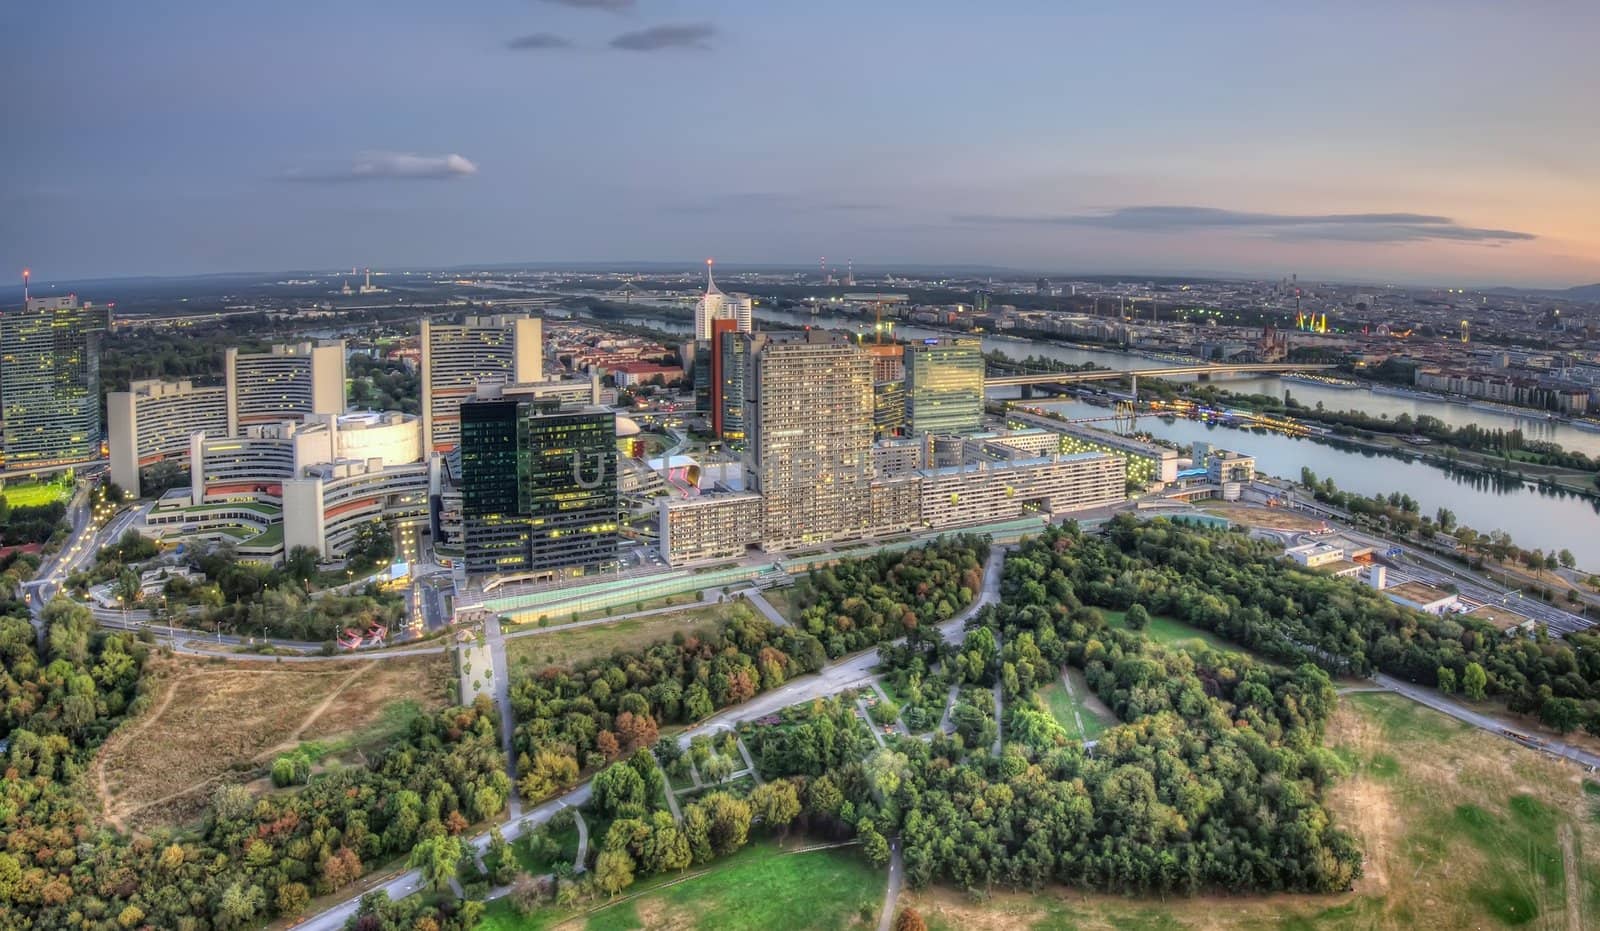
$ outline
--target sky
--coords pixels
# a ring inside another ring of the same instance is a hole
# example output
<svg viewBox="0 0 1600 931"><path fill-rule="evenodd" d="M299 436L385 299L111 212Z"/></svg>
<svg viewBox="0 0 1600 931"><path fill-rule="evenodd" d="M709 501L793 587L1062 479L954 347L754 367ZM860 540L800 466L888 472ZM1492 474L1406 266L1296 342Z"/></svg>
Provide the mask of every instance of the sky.
<svg viewBox="0 0 1600 931"><path fill-rule="evenodd" d="M717 262L871 267L982 264L1070 273L1211 273L1453 285L1565 286L1600 281L1599 4L1581 0L1256 3L891 0L363 0L248 2L237 0L20 0L0 6L0 89L8 152L0 177L0 268L31 266L35 280L366 266L388 268L508 262Z"/></svg>

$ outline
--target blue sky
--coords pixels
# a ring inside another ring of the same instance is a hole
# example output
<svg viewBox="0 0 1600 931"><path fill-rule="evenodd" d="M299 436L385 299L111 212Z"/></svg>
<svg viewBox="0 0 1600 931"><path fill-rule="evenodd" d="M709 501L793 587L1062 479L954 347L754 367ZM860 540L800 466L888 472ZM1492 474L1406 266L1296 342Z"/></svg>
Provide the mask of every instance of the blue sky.
<svg viewBox="0 0 1600 931"><path fill-rule="evenodd" d="M859 265L982 263L1068 271L1216 271L1448 283L1570 284L1600 280L1600 60L1588 45L1600 31L1600 5L1571 2L1110 3L781 0L339 0L321 3L166 0L158 4L83 1L7 3L0 18L10 49L0 62L9 156L0 195L0 267L31 265L37 278L515 261L673 260L802 264L853 257Z"/></svg>

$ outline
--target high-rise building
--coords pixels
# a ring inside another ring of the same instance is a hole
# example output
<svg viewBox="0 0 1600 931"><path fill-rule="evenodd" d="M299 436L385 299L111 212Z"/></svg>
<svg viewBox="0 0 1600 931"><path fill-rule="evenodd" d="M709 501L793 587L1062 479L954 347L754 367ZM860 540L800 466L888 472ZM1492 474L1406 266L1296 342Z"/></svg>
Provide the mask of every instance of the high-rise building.
<svg viewBox="0 0 1600 931"><path fill-rule="evenodd" d="M100 409L100 343L110 324L109 308L79 301L75 295L62 297L27 299L22 310L0 315L0 469L11 471L58 466L97 459L100 455L102 428Z"/></svg>
<svg viewBox="0 0 1600 931"><path fill-rule="evenodd" d="M745 335L745 488L762 493L762 542L767 549L779 549L861 535L869 528L873 397L872 367L867 355L844 334L815 330L798 333Z"/></svg>
<svg viewBox="0 0 1600 931"><path fill-rule="evenodd" d="M879 439L901 435L905 431L906 419L906 393L904 380L876 382L873 387L874 399L874 411L873 420L875 437Z"/></svg>
<svg viewBox="0 0 1600 931"><path fill-rule="evenodd" d="M196 387L189 381L142 380L131 382L128 391L107 393L107 427L111 476L113 482L133 497L140 496L140 470L168 459L180 460L190 451L190 436L199 430L216 437L228 436L230 416L226 386Z"/></svg>
<svg viewBox="0 0 1600 931"><path fill-rule="evenodd" d="M950 339L930 339L906 345L904 352L904 363L906 374L906 418L909 431L915 433L967 433L981 430L984 405L984 362L980 341L974 339L954 338Z"/></svg>
<svg viewBox="0 0 1600 931"><path fill-rule="evenodd" d="M740 445L745 438L744 413L745 341L734 329L735 322L730 320L713 321L714 346L713 416L715 433L726 442Z"/></svg>
<svg viewBox="0 0 1600 931"><path fill-rule="evenodd" d="M469 400L459 406L463 540L466 569L471 574L538 573L601 567L614 562L619 539L619 520L615 413L603 407L563 407L552 401L499 399Z"/></svg>
<svg viewBox="0 0 1600 931"><path fill-rule="evenodd" d="M741 294L726 294L718 288L712 275L712 261L707 259L707 287L696 306L695 335L697 341L712 341L712 320L729 319L734 321L738 332L747 333L752 331L753 315L753 300L750 296Z"/></svg>
<svg viewBox="0 0 1600 931"><path fill-rule="evenodd" d="M420 354L421 412L425 442L431 450L445 452L456 447L461 437L460 403L473 396L479 384L517 384L543 381L542 319L527 316L495 315L491 316L468 316L457 323L439 323L424 319L421 324Z"/></svg>
<svg viewBox="0 0 1600 931"><path fill-rule="evenodd" d="M235 348L225 349L225 385L229 415L228 434L235 435L245 426L324 414L337 415L344 412L346 405L346 359L343 339L318 343L307 342L274 346L262 353L241 353Z"/></svg>

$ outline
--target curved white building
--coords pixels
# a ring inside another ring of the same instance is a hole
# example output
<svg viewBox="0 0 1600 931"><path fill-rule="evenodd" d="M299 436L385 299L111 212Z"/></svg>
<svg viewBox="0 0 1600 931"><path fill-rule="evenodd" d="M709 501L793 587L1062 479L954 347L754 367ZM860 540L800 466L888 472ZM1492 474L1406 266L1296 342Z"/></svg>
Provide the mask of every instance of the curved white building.
<svg viewBox="0 0 1600 931"><path fill-rule="evenodd" d="M131 382L128 391L107 393L107 421L112 481L133 497L140 496L140 470L170 458L179 459L189 454L191 436L197 431L220 437L230 433L226 386L196 387L188 379L174 382L152 379Z"/></svg>
<svg viewBox="0 0 1600 931"><path fill-rule="evenodd" d="M712 273L712 260L707 259L707 287L696 306L696 340L704 342L712 340L712 320L729 319L736 321L737 332L751 332L753 317L753 298L744 294L726 294L716 285Z"/></svg>

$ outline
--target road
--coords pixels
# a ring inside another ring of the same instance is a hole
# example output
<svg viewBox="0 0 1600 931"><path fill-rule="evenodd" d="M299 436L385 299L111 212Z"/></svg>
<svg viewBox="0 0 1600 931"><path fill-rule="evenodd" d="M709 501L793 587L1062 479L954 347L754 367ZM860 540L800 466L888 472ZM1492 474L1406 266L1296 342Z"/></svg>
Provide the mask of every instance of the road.
<svg viewBox="0 0 1600 931"><path fill-rule="evenodd" d="M898 838L891 839L891 855L885 899L878 926L878 931L889 931L894 918L898 896L904 884L904 871L902 854Z"/></svg>
<svg viewBox="0 0 1600 931"><path fill-rule="evenodd" d="M1600 768L1600 756L1555 740L1538 740L1537 744L1519 738L1520 733L1496 718L1478 712L1445 697L1433 690L1405 682L1380 672L1374 678L1378 684L1389 690L1470 725L1545 751L1592 769Z"/></svg>
<svg viewBox="0 0 1600 931"><path fill-rule="evenodd" d="M306 919L295 927L301 931L339 931L358 908L362 896L380 890L386 892L392 900L398 900L424 888L420 870L410 869L383 883L355 895L326 910ZM583 806L589 799L590 787L587 782L561 796L545 802L526 812L520 820L514 820L502 828L503 835L508 842L513 842L525 833L537 828L565 808ZM476 854L481 855L489 844L489 836L487 832L472 838L471 843Z"/></svg>
<svg viewBox="0 0 1600 931"><path fill-rule="evenodd" d="M878 650L872 649L824 666L817 674L795 680L782 688L758 696L744 704L723 710L679 734L678 740L685 748L695 736L710 735L735 728L738 723L770 715L785 707L868 684L878 660ZM337 931L359 906L360 896L382 889L393 899L403 898L423 888L420 871L413 869L352 897L296 926L307 931ZM1004 548L997 546L991 548L981 590L973 605L938 627L947 640L960 633L966 622L987 604L997 603ZM502 831L508 842L548 820L563 807L584 805L589 796L590 784L586 782L561 797L543 803L515 818ZM506 679L502 672L504 636L489 634L488 643L495 645L497 690ZM488 845L487 831L471 840L475 850L481 853ZM509 735L506 706L502 706L502 732ZM513 764L508 752L508 767Z"/></svg>
<svg viewBox="0 0 1600 931"><path fill-rule="evenodd" d="M510 686L508 666L499 616L490 616L485 625L486 643L490 651L495 699L500 713L500 729L507 770L512 788L508 803L510 818L514 821L521 817L521 800L517 788L517 758L513 740L514 720L509 692Z"/></svg>

